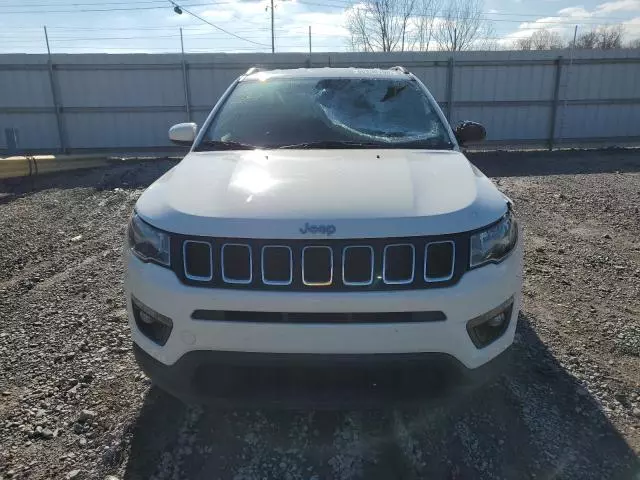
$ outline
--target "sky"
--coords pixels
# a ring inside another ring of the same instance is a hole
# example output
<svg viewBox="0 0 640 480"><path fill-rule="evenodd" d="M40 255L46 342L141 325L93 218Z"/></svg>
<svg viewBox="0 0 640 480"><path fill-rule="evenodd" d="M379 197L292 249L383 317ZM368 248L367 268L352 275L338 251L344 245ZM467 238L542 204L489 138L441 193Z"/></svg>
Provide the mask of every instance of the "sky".
<svg viewBox="0 0 640 480"><path fill-rule="evenodd" d="M47 53L43 27L47 26L51 53L87 53L180 52L180 30L182 26L185 52L247 52L271 50L270 0L175 0L184 9L181 15L175 13L169 0L0 0L0 53ZM515 39L525 37L542 28L559 32L564 38L571 38L576 24L580 34L602 25L623 24L627 41L640 37L640 0L585 0L577 4L574 0L485 0L483 16L492 21L494 32L491 38L502 47L510 46ZM349 49L349 37L345 21L351 9L358 8L358 0L275 0L275 46L277 52L309 51L308 31L311 26L313 52L344 51ZM220 29L188 14L186 9Z"/></svg>

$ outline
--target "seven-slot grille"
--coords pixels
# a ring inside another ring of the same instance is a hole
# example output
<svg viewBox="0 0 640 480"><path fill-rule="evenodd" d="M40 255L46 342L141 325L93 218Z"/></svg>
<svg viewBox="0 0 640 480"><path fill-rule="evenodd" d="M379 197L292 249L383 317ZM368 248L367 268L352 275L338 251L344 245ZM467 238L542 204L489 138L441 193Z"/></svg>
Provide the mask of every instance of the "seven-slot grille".
<svg viewBox="0 0 640 480"><path fill-rule="evenodd" d="M318 241L292 240L275 241L250 239L234 239L176 238L173 250L177 254L174 269L184 283L217 288L243 288L282 290L380 290L433 288L447 286L456 282L465 270L466 242L454 236L446 238L425 238L413 237L401 239L337 240Z"/></svg>

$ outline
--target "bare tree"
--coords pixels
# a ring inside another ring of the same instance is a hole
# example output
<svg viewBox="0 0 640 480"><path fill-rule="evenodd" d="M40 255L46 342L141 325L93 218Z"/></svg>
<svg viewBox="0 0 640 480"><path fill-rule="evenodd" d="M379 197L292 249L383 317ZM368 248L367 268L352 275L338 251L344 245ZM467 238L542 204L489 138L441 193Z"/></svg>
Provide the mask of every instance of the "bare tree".
<svg viewBox="0 0 640 480"><path fill-rule="evenodd" d="M411 22L414 11L416 0L365 0L353 8L348 17L347 24L351 39L351 46L354 50L367 51L403 51L409 48L412 42L410 38Z"/></svg>
<svg viewBox="0 0 640 480"><path fill-rule="evenodd" d="M621 48L624 34L624 30L622 25L614 25L616 26L604 27L599 30L600 45L599 46L600 49L612 49Z"/></svg>
<svg viewBox="0 0 640 480"><path fill-rule="evenodd" d="M610 49L621 48L622 46L624 34L624 29L622 25L615 25L602 27L580 34L576 40L575 45L576 48L585 49L599 49L606 50Z"/></svg>
<svg viewBox="0 0 640 480"><path fill-rule="evenodd" d="M564 48L565 44L562 38L558 32L543 29L534 32L528 37L517 39L514 45L518 50L548 50Z"/></svg>
<svg viewBox="0 0 640 480"><path fill-rule="evenodd" d="M640 38L636 39L635 39L629 42L629 48L636 49L640 49Z"/></svg>
<svg viewBox="0 0 640 480"><path fill-rule="evenodd" d="M450 0L442 11L435 28L435 38L439 45L440 49L448 51L455 51L468 50L474 47L481 46L481 42L488 39L493 30L491 21L486 19L483 15L484 0Z"/></svg>
<svg viewBox="0 0 640 480"><path fill-rule="evenodd" d="M598 35L596 31L592 30L593 31L582 33L576 38L575 45L576 48L585 49L596 49L598 44Z"/></svg>
<svg viewBox="0 0 640 480"><path fill-rule="evenodd" d="M514 43L514 48L518 50L532 50L533 44L533 42L531 36L527 36L529 37L518 38Z"/></svg>
<svg viewBox="0 0 640 480"><path fill-rule="evenodd" d="M415 14L412 27L413 38L412 49L422 51L428 51L434 36L435 21L441 6L441 0L416 0L415 7Z"/></svg>

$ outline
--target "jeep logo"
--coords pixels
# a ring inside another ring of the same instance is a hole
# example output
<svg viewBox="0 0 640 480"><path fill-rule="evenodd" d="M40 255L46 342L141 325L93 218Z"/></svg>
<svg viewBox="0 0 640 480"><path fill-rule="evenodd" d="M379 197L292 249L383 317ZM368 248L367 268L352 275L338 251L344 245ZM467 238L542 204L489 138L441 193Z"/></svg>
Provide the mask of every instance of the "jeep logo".
<svg viewBox="0 0 640 480"><path fill-rule="evenodd" d="M319 234L332 235L336 232L336 228L333 224L323 225L314 225L307 223L305 223L304 227L299 229L300 233L305 234L309 233L312 234Z"/></svg>

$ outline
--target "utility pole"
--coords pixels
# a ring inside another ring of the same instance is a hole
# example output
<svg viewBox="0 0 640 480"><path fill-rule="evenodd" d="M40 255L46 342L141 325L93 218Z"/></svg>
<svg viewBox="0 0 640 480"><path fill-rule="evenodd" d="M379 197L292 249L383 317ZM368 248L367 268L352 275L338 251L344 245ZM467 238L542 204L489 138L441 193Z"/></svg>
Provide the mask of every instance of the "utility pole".
<svg viewBox="0 0 640 480"><path fill-rule="evenodd" d="M182 70L183 78L183 82L185 101L185 108L187 116L187 121L191 121L190 101L189 88L188 82L187 69L185 57L183 35L183 30L180 26L180 33L181 55Z"/></svg>
<svg viewBox="0 0 640 480"><path fill-rule="evenodd" d="M309 54L311 57L312 49L312 42L311 29L311 25L309 25L308 30L309 49Z"/></svg>
<svg viewBox="0 0 640 480"><path fill-rule="evenodd" d="M60 149L64 154L67 149L64 132L61 107L58 101L58 93L55 80L53 63L49 41L47 27L43 26L46 44L48 61L48 69L52 103L55 109L55 113Z"/></svg>
<svg viewBox="0 0 640 480"><path fill-rule="evenodd" d="M271 38L272 50L272 54L275 53L275 46L274 25L274 0L271 0Z"/></svg>

